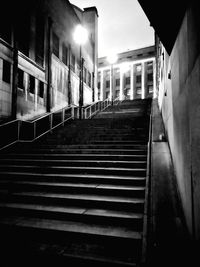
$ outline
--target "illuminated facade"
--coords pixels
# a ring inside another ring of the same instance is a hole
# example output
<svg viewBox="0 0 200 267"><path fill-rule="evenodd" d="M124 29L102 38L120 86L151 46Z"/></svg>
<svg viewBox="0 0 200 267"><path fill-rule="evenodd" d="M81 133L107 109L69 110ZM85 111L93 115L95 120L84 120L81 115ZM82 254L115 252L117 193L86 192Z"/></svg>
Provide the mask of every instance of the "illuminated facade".
<svg viewBox="0 0 200 267"><path fill-rule="evenodd" d="M89 37L87 42L82 48L82 56L84 60L83 75L84 85L83 98L84 104L92 103L95 99L96 82L97 72L97 40L98 14L95 7L86 8L82 10L72 4L67 0L33 0L25 2L19 1L13 4L12 11L9 4L2 5L5 14L10 15L0 19L0 119L13 117L24 120L33 118L42 114L62 108L71 105L78 105L79 99L80 46L76 44L73 38L73 33L75 28L79 23L87 29Z"/></svg>
<svg viewBox="0 0 200 267"><path fill-rule="evenodd" d="M107 98L114 99L119 98L120 100L129 99L131 100L140 98L144 99L145 98L153 97L155 94L155 46L152 46L143 48L129 51L118 54L116 63L108 64L107 57L99 58L98 61L98 99L103 100Z"/></svg>

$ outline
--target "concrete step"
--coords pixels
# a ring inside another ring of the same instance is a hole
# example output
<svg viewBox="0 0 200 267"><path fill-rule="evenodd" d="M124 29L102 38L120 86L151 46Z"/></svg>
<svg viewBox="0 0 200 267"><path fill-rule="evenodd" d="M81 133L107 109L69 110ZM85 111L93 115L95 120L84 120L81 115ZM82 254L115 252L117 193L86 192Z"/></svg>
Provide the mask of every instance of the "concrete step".
<svg viewBox="0 0 200 267"><path fill-rule="evenodd" d="M63 166L67 167L65 166L92 167L110 167L135 168L146 168L146 161L138 160L132 161L120 160L122 161L116 160L117 161L105 160L85 160L83 159L79 160L53 159L1 159L0 164L1 165L9 164L18 165L34 165L39 167L46 166L58 166L62 167Z"/></svg>
<svg viewBox="0 0 200 267"><path fill-rule="evenodd" d="M135 186L124 186L104 184L96 184L66 183L51 182L21 181L9 181L1 180L0 183L1 188L9 191L10 192L21 192L25 191L40 192L52 192L78 194L94 194L98 195L121 196L132 196L140 198L144 198L145 192L145 187Z"/></svg>
<svg viewBox="0 0 200 267"><path fill-rule="evenodd" d="M20 216L51 219L79 222L85 223L90 222L90 224L109 226L117 226L126 227L129 229L136 231L142 231L143 221L143 214L140 214L126 211L121 211L101 209L85 209L84 207L72 206L65 207L59 206L39 205L35 204L15 203L9 202L11 203L0 203L0 211L2 215L7 216L11 215Z"/></svg>
<svg viewBox="0 0 200 267"><path fill-rule="evenodd" d="M113 154L69 154L62 153L64 154L58 153L60 154L51 153L43 154L19 153L9 153L5 154L0 154L0 159L27 159L36 159L55 160L111 160L115 161L115 160L136 161L146 161L147 157L147 155L139 155L135 153L134 155L125 155L121 154L117 155Z"/></svg>
<svg viewBox="0 0 200 267"><path fill-rule="evenodd" d="M146 177L146 168L129 168L99 167L94 167L66 166L40 166L42 167L33 164L25 165L14 165L8 164L6 165L4 164L0 165L0 172L4 171L4 172L9 170L10 171L15 172L13 171L20 172L24 172L43 173L47 173L58 174L63 173L70 174L68 173L91 174L115 175L130 176L130 175L135 176Z"/></svg>
<svg viewBox="0 0 200 267"><path fill-rule="evenodd" d="M0 192L0 198L1 202L10 202L31 204L48 205L74 206L81 206L85 208L104 209L108 209L122 211L130 211L136 213L143 213L144 205L144 199L140 198L124 196L115 196L88 194L81 194L59 193L37 192L28 191L24 192L11 192L2 189Z"/></svg>
<svg viewBox="0 0 200 267"><path fill-rule="evenodd" d="M66 258L65 263L68 263L67 256L78 257L83 261L93 258L96 259L95 263L99 263L99 261L106 264L104 266L112 266L113 263L120 264L119 266L134 266L140 256L141 242L141 233L136 231L131 231L121 227L112 227L96 226L71 221L71 222L43 219L14 216L3 219L5 220L1 221L1 236L5 236L5 241L10 239L10 235L14 241L14 247L12 242L9 247L11 253L11 248L17 250L17 254L20 253L21 247L24 255L32 255L34 248L34 256L42 255L46 255L47 263L49 262L48 259L58 255ZM58 264L60 262L58 257L58 261L54 262ZM84 265L77 265L80 266L89 266L82 263ZM33 256L31 257L26 257L30 260ZM28 245L24 248L24 244Z"/></svg>
<svg viewBox="0 0 200 267"><path fill-rule="evenodd" d="M92 184L90 183L103 184L110 184L123 186L127 185L134 186L145 186L146 177L141 177L125 176L127 177L122 176L114 175L116 176L110 175L105 175L73 174L41 174L29 172L23 173L25 172L16 172L7 171L3 172L0 172L0 175L2 180L4 179L8 181L37 181L46 182L77 183Z"/></svg>
<svg viewBox="0 0 200 267"><path fill-rule="evenodd" d="M104 154L129 155L135 155L135 154L140 155L144 155L148 154L146 148L142 147L143 148L139 147L132 149L131 149L127 147L123 149L123 148L76 148L72 148L68 147L64 148L63 146L59 147L49 147L47 146L42 148L40 147L35 147L30 148L26 147L15 149L15 152L19 154L20 153L24 153L43 154L51 153L58 154L64 154L62 153L69 154L76 154L74 153L83 154Z"/></svg>

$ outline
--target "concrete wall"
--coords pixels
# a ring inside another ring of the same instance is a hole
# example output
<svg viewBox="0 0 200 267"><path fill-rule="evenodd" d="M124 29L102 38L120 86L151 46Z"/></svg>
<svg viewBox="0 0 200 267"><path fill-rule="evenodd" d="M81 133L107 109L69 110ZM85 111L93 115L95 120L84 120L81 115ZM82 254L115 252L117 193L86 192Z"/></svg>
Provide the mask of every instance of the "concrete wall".
<svg viewBox="0 0 200 267"><path fill-rule="evenodd" d="M166 131L168 138L173 159L177 180L178 189L183 206L185 216L188 228L192 236L199 240L200 236L200 148L200 52L199 40L200 32L200 25L198 17L195 7L187 9L185 16L170 57L169 57L164 49L164 59L162 52L160 56L161 69L163 73L160 77L159 92L159 104L161 109Z"/></svg>

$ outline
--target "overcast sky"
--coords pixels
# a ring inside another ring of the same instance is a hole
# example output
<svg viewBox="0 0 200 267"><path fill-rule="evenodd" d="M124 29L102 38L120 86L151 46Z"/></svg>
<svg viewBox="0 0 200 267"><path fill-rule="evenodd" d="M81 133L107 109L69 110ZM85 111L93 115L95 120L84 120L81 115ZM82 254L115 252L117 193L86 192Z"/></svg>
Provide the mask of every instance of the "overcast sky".
<svg viewBox="0 0 200 267"><path fill-rule="evenodd" d="M71 3L83 9L85 7L96 6L99 16L98 24L99 28L99 57L106 56L111 53L115 52L117 53L140 48L154 44L154 32L145 14L142 9L137 0L70 0Z"/></svg>

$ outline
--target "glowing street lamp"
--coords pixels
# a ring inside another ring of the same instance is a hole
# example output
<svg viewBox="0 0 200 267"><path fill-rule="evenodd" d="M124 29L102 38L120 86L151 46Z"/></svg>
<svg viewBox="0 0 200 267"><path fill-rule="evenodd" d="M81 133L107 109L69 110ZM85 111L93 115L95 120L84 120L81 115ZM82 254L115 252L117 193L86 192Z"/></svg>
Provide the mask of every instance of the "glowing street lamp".
<svg viewBox="0 0 200 267"><path fill-rule="evenodd" d="M113 84L114 86L113 75L113 64L117 62L118 58L119 57L115 54L111 54L107 57L107 61L110 63L111 67L111 89L110 94L111 92L111 99L113 105L113 98L114 88Z"/></svg>
<svg viewBox="0 0 200 267"><path fill-rule="evenodd" d="M82 117L82 113L83 99L83 70L84 60L82 57L82 45L83 45L87 42L88 38L88 33L86 29L80 24L78 25L77 25L74 31L73 37L75 42L79 45L80 45L80 64L79 81L79 119L83 118Z"/></svg>

